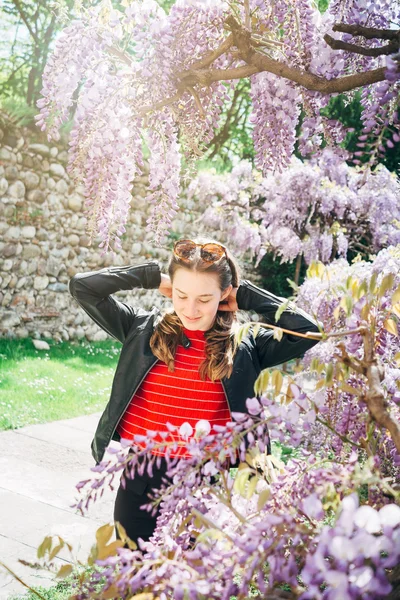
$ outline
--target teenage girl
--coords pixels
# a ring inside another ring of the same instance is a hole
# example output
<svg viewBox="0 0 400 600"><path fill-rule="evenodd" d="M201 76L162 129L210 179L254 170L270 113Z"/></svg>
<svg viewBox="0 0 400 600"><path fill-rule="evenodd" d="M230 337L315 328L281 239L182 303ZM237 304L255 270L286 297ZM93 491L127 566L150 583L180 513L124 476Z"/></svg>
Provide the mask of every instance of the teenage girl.
<svg viewBox="0 0 400 600"><path fill-rule="evenodd" d="M183 240L176 241L168 263L167 274L162 273L158 261L150 261L139 265L105 268L98 271L74 275L69 284L71 294L98 325L123 344L112 387L110 399L100 419L91 447L97 464L101 461L110 440L132 439L135 434L145 435L148 430L160 432L167 431L166 422L183 428L177 451L170 454L185 459L184 438L196 431L196 422L207 421L212 429L214 424L222 425L231 420L231 411L247 412L246 399L254 396L254 384L261 370L300 356L318 342L285 333L280 341L274 339L272 330L261 327L255 338L250 332L237 346L234 334L237 310L251 310L259 314L265 322L301 333L318 331L317 323L306 313L292 304L275 322L275 312L284 299L241 279L237 262L225 246L208 239ZM159 487L166 471L165 460L162 455L160 468L154 466L152 478L147 473L126 479L126 489L119 485L114 506L114 520L121 523L132 540L148 540L154 531L158 513L154 517L139 507L149 502L148 492ZM116 300L112 293L133 288L158 289L162 295L172 300L173 308L162 311L155 307L149 312Z"/></svg>

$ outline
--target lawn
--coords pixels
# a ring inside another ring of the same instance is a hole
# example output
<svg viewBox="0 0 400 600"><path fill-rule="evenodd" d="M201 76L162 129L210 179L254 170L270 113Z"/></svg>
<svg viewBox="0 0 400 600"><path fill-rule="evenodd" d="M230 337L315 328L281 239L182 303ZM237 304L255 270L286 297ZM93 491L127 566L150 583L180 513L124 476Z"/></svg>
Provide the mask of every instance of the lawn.
<svg viewBox="0 0 400 600"><path fill-rule="evenodd" d="M2 338L0 342L0 430L13 429L30 424L41 423L93 413L103 409L109 399L113 377L122 345L118 341L108 340L101 342L89 342L85 340L58 343L53 340L46 340L51 348L46 351L35 349L31 338L13 340Z"/></svg>

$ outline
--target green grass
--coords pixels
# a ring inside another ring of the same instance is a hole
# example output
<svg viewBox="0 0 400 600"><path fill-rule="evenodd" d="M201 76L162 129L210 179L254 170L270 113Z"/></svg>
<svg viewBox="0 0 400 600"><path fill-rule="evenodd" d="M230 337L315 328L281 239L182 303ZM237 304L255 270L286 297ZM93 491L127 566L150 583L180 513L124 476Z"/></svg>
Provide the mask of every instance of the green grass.
<svg viewBox="0 0 400 600"><path fill-rule="evenodd" d="M91 567L87 566L79 569L74 568L74 571L68 576L58 582L53 586L47 588L40 586L32 586L32 590L36 591L47 600L66 600L77 593L77 588L73 585L78 582L79 573L85 572L85 578L88 579L90 574L95 570L102 572L103 567ZM27 590L27 593L10 596L8 600L38 600L38 595L31 591ZM99 583L94 586L96 592L100 592L105 582L105 577L102 577Z"/></svg>
<svg viewBox="0 0 400 600"><path fill-rule="evenodd" d="M13 340L2 338L0 342L0 430L15 429L29 424L42 423L89 414L103 410L109 398L113 378L122 345L115 341L93 342L83 341L58 343L53 340L46 340L51 348L46 351L35 349L32 339L28 338Z"/></svg>

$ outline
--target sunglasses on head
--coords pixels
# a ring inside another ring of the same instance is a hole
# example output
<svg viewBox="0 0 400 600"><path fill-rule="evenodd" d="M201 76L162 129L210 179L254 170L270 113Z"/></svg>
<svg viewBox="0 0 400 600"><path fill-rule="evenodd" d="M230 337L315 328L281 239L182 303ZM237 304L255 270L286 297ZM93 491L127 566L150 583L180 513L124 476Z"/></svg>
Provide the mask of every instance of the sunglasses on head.
<svg viewBox="0 0 400 600"><path fill-rule="evenodd" d="M179 240L175 242L173 251L176 257L184 261L188 261L192 259L196 252L196 248L200 246L200 255L203 261L212 263L217 261L224 256L228 259L227 253L225 247L217 243L212 243L200 244L193 242L195 241L184 239L186 240Z"/></svg>

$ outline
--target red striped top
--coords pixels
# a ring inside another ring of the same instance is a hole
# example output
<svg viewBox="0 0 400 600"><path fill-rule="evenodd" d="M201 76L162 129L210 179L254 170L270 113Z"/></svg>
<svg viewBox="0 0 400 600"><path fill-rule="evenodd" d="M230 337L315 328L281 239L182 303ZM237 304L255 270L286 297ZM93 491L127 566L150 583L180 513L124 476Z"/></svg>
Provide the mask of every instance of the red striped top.
<svg viewBox="0 0 400 600"><path fill-rule="evenodd" d="M182 446L185 434L190 437L195 433L196 423L202 420L208 421L212 429L213 424L224 425L231 420L229 407L221 381L200 380L198 368L205 356L205 332L200 330L193 331L183 328L184 332L191 342L189 349L178 345L175 357L175 371L170 373L165 363L158 360L148 373L132 398L129 405L117 427L120 437L132 440L134 434L146 435L146 431L168 432L166 422L182 428L181 435L178 430L168 435L167 439L171 440L173 435L178 444L178 451L171 451L170 455L184 458L190 456ZM161 455L165 454L164 450L155 449L152 454ZM158 434L154 441L163 441ZM134 442L140 446L140 442Z"/></svg>

